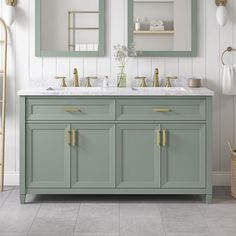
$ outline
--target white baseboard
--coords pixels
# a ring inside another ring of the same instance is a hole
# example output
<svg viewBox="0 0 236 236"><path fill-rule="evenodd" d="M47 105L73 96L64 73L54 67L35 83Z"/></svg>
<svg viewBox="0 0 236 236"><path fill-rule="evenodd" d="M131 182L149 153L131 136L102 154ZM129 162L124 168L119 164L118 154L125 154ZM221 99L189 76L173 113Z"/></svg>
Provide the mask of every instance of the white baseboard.
<svg viewBox="0 0 236 236"><path fill-rule="evenodd" d="M231 184L231 172L214 172L213 175L213 185L216 186L230 186Z"/></svg>
<svg viewBox="0 0 236 236"><path fill-rule="evenodd" d="M213 175L213 185L216 186L230 186L231 182L231 172L214 172ZM18 186L19 184L19 173L17 172L6 172L5 175L5 181L4 181L6 186Z"/></svg>
<svg viewBox="0 0 236 236"><path fill-rule="evenodd" d="M12 172L8 171L10 172L5 172L4 181L5 186L18 186L19 184L19 172Z"/></svg>

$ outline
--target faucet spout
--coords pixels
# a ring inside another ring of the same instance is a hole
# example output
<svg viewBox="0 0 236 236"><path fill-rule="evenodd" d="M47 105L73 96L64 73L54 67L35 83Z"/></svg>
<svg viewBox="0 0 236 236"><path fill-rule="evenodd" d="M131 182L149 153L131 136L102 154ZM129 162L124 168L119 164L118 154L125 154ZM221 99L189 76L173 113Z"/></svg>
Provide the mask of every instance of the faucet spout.
<svg viewBox="0 0 236 236"><path fill-rule="evenodd" d="M75 68L73 74L73 87L79 87L79 79L78 72L77 68Z"/></svg>
<svg viewBox="0 0 236 236"><path fill-rule="evenodd" d="M154 72L153 87L160 87L159 74L159 70L157 67Z"/></svg>

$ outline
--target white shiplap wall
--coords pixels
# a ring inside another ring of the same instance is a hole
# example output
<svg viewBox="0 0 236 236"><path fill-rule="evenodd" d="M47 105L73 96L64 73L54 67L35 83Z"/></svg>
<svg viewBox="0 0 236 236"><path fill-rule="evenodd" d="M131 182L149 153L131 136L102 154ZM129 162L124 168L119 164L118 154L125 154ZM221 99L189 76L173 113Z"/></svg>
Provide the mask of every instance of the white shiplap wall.
<svg viewBox="0 0 236 236"><path fill-rule="evenodd" d="M54 85L53 77L58 74L70 77L75 66L79 69L81 76L93 75L96 74L99 76L110 75L113 79L117 72L117 65L112 55L112 49L115 44L123 44L127 43L127 0L107 0L106 10L107 14L106 18L107 38L107 56L100 58L35 58L34 53L34 0L18 0L16 22L10 29L9 33L10 37L9 48L9 72L8 93L6 145L6 184L17 184L18 180L19 166L18 119L19 113L17 91L28 86ZM226 27L220 29L215 18L216 7L215 0L198 0L199 4L198 11L198 27L199 31L198 38L199 52L197 58L148 58L130 59L127 68L127 75L132 78L137 75L143 75L151 77L155 67L159 66L162 77L166 74L175 74L181 77L186 77L193 76L205 78L205 85L216 92L214 100L213 122L214 132L213 138L214 142L214 161L215 181L221 185L229 181L230 165L229 152L226 145L226 140L229 139L236 146L236 97L230 96L225 96L221 95L222 66L220 62L220 53L228 46L232 46L236 47L236 1L232 0L228 0L227 6L230 16L230 20ZM5 4L5 0L0 0L1 13L4 12ZM229 62L236 62L236 54L228 57ZM128 83L132 84L131 78Z"/></svg>

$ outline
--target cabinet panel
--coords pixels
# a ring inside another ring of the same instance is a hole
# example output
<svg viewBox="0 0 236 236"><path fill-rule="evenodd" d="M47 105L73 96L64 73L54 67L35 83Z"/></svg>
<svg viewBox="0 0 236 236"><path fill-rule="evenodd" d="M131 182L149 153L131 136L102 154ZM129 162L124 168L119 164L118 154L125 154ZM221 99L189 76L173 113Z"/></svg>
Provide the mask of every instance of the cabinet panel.
<svg viewBox="0 0 236 236"><path fill-rule="evenodd" d="M79 98L75 99L71 98L69 99L53 98L49 99L37 98L30 98L32 99L27 99L26 104L26 116L27 120L32 121L39 121L43 120L54 121L54 120L58 121L66 121L99 120L115 120L115 100L109 99L89 99Z"/></svg>
<svg viewBox="0 0 236 236"><path fill-rule="evenodd" d="M206 102L203 98L195 99L173 99L162 98L158 99L119 99L117 102L117 120L156 120L169 121L176 120L180 121L195 120L206 120Z"/></svg>
<svg viewBox="0 0 236 236"><path fill-rule="evenodd" d="M79 124L72 126L72 137L74 132L75 137L74 146L72 141L72 153L71 170L72 188L86 188L93 187L98 188L115 187L115 125L109 124Z"/></svg>
<svg viewBox="0 0 236 236"><path fill-rule="evenodd" d="M121 124L117 126L117 188L156 188L160 186L160 146L158 146L158 136L157 138L158 130L158 125L152 124Z"/></svg>
<svg viewBox="0 0 236 236"><path fill-rule="evenodd" d="M206 147L206 141L205 137L206 129L204 124L170 124L168 125L163 125L161 130L166 130L167 146L162 147L161 170L162 174L161 175L161 188L205 188L205 169Z"/></svg>
<svg viewBox="0 0 236 236"><path fill-rule="evenodd" d="M26 126L26 144L27 142L26 150L26 183L27 187L34 188L63 187L61 188L70 187L70 146L66 144L66 140L67 130L69 133L70 126L63 124L30 124ZM68 137L68 143L69 141L69 135Z"/></svg>

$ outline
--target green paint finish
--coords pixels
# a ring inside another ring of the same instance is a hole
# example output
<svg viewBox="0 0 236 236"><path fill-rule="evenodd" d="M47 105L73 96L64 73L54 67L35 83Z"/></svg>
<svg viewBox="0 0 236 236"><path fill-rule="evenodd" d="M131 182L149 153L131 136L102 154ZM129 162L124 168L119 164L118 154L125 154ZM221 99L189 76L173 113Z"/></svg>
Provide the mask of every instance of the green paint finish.
<svg viewBox="0 0 236 236"><path fill-rule="evenodd" d="M105 0L99 0L99 44L98 51L77 51L79 52L73 51L45 51L41 49L41 0L35 0L35 55L38 57L100 57L105 56L105 47L106 43L105 36L105 11L106 7Z"/></svg>
<svg viewBox="0 0 236 236"><path fill-rule="evenodd" d="M56 124L58 125L50 124L30 124L26 126L26 141L27 145L26 150L26 186L34 188L55 187L67 188L70 187L70 146L66 144L66 130L70 131L70 126L66 124Z"/></svg>
<svg viewBox="0 0 236 236"><path fill-rule="evenodd" d="M25 97L20 97L20 120L19 124L20 134L20 141L19 139L20 145L20 183L20 194L26 194L26 185L25 187L26 182L26 178L25 174L26 170L25 165L26 160L25 159L26 149L26 145L25 141L26 137L25 124L26 121L25 116Z"/></svg>
<svg viewBox="0 0 236 236"><path fill-rule="evenodd" d="M72 125L72 131L74 128L76 134L75 145L71 147L71 187L74 188L115 188L115 126L111 124L80 124L76 125Z"/></svg>
<svg viewBox="0 0 236 236"><path fill-rule="evenodd" d="M161 98L162 99L119 99L117 102L117 114L118 120L161 120L165 121L172 120L179 120L183 121L190 120L206 120L206 103L204 99L184 99L186 100L180 99L166 99ZM156 112L153 110L159 108L170 109L170 112Z"/></svg>
<svg viewBox="0 0 236 236"><path fill-rule="evenodd" d="M56 97L22 96L20 101L20 199L23 204L27 193L39 194L198 194L205 195L206 202L211 203L212 194L212 98L208 97L137 97L103 97L99 96L93 97L86 96L62 97ZM168 146L163 147L157 146L157 132L166 128L168 135ZM64 108L69 107L86 111L82 120L79 114L64 114ZM153 114L151 109L160 108L166 108L167 105L173 111L168 114ZM66 128L70 132L69 139L70 145L66 145ZM72 132L74 128L76 132L75 146L72 141Z"/></svg>
<svg viewBox="0 0 236 236"><path fill-rule="evenodd" d="M41 98L37 99L31 98L33 99L27 99L27 103L26 112L27 120L33 121L48 120L67 120L65 121L74 120L115 120L115 101L111 99L110 100L106 99L43 99ZM74 113L66 112L64 110L69 108L76 109L80 111Z"/></svg>
<svg viewBox="0 0 236 236"><path fill-rule="evenodd" d="M206 152L206 128L204 124L170 124L166 125L161 125L162 130L166 129L168 136L168 144L166 147L162 146L161 165L161 170L162 174L161 181L162 179L161 188L205 188L206 184L205 178Z"/></svg>
<svg viewBox="0 0 236 236"><path fill-rule="evenodd" d="M152 124L125 124L117 126L117 166L116 164L117 172L117 188L158 188L160 185L160 146L157 146L157 129L159 129L158 125Z"/></svg>
<svg viewBox="0 0 236 236"><path fill-rule="evenodd" d="M168 194L181 195L185 194L187 195L200 194L205 196L206 194L206 190L204 189L170 189L148 188L111 188L72 188L68 189L56 188L43 188L39 189L35 188L28 188L27 190L27 194L53 194L57 195L66 194L64 195L76 194L85 195L89 194L94 195L103 195L107 194L112 195L128 195L126 194L138 195L142 194L143 195L164 195Z"/></svg>
<svg viewBox="0 0 236 236"><path fill-rule="evenodd" d="M142 51L141 57L196 57L197 55L197 38L198 40L197 33L197 14L198 4L197 0L191 0L192 2L192 32L191 36L192 42L192 50L190 51ZM128 0L128 45L131 45L134 41L134 37L133 33L134 29L134 23L133 8L134 0Z"/></svg>

